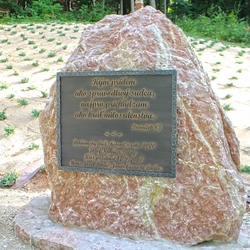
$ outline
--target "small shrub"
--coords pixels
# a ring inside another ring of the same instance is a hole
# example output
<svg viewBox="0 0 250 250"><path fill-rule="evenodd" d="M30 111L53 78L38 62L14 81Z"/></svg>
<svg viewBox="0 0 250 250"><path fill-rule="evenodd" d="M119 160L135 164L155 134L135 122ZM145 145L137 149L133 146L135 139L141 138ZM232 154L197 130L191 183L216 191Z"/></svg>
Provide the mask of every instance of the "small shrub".
<svg viewBox="0 0 250 250"><path fill-rule="evenodd" d="M17 47L16 49L17 51L22 49L23 48Z"/></svg>
<svg viewBox="0 0 250 250"><path fill-rule="evenodd" d="M41 90L42 98L47 98L48 94L46 92L42 91Z"/></svg>
<svg viewBox="0 0 250 250"><path fill-rule="evenodd" d="M32 85L30 86L28 86L27 89L30 90L35 90L36 88L36 86Z"/></svg>
<svg viewBox="0 0 250 250"><path fill-rule="evenodd" d="M233 87L235 85L232 83L228 83L227 86L229 87Z"/></svg>
<svg viewBox="0 0 250 250"><path fill-rule="evenodd" d="M3 39L2 38L1 43L7 43L8 41L8 39Z"/></svg>
<svg viewBox="0 0 250 250"><path fill-rule="evenodd" d="M6 98L11 99L15 97L15 95L13 94L11 94Z"/></svg>
<svg viewBox="0 0 250 250"><path fill-rule="evenodd" d="M22 99L18 99L17 102L20 106L25 106L29 104L29 102L24 98Z"/></svg>
<svg viewBox="0 0 250 250"><path fill-rule="evenodd" d="M238 77L234 76L233 75L230 79L234 80L238 80Z"/></svg>
<svg viewBox="0 0 250 250"><path fill-rule="evenodd" d="M211 80L215 80L217 77L216 76L212 76L211 79Z"/></svg>
<svg viewBox="0 0 250 250"><path fill-rule="evenodd" d="M54 41L56 39L54 38L48 38L47 41L50 42Z"/></svg>
<svg viewBox="0 0 250 250"><path fill-rule="evenodd" d="M36 66L40 66L39 65L38 61L34 62L33 61L32 66L38 67Z"/></svg>
<svg viewBox="0 0 250 250"><path fill-rule="evenodd" d="M20 74L16 71L15 70L13 74L16 76L18 76Z"/></svg>
<svg viewBox="0 0 250 250"><path fill-rule="evenodd" d="M29 150L38 150L39 149L39 145L34 143L31 143L28 147Z"/></svg>
<svg viewBox="0 0 250 250"><path fill-rule="evenodd" d="M8 136L14 133L15 127L11 126L8 126L8 125L4 127L5 135Z"/></svg>
<svg viewBox="0 0 250 250"><path fill-rule="evenodd" d="M56 45L61 45L62 43L63 42L60 41L56 42Z"/></svg>
<svg viewBox="0 0 250 250"><path fill-rule="evenodd" d="M50 70L48 67L46 67L42 69L42 71L47 72Z"/></svg>
<svg viewBox="0 0 250 250"><path fill-rule="evenodd" d="M243 56L245 52L246 51L242 50L238 52L239 57L240 56Z"/></svg>
<svg viewBox="0 0 250 250"><path fill-rule="evenodd" d="M43 48L39 50L39 53L43 53L47 50Z"/></svg>
<svg viewBox="0 0 250 250"><path fill-rule="evenodd" d="M67 45L64 45L63 48L63 50L66 50L67 49Z"/></svg>
<svg viewBox="0 0 250 250"><path fill-rule="evenodd" d="M242 69L240 69L236 72L241 73L242 73Z"/></svg>
<svg viewBox="0 0 250 250"><path fill-rule="evenodd" d="M7 118L6 113L6 108L1 112L0 113L0 121L2 121L6 119Z"/></svg>
<svg viewBox="0 0 250 250"><path fill-rule="evenodd" d="M43 110L38 110L34 109L34 111L33 109L31 113L33 118L37 118L40 114L42 111Z"/></svg>
<svg viewBox="0 0 250 250"><path fill-rule="evenodd" d="M233 110L233 109L230 104L224 104L223 107L223 109L228 111Z"/></svg>
<svg viewBox="0 0 250 250"><path fill-rule="evenodd" d="M221 70L217 68L214 68L213 71L215 72L219 72Z"/></svg>
<svg viewBox="0 0 250 250"><path fill-rule="evenodd" d="M227 94L225 97L227 99L229 99L233 96L231 94Z"/></svg>
<svg viewBox="0 0 250 250"><path fill-rule="evenodd" d="M29 82L29 78L25 78L27 77L21 79L21 83L28 83Z"/></svg>
<svg viewBox="0 0 250 250"><path fill-rule="evenodd" d="M7 89L8 87L9 86L5 83L2 83L0 86L0 91L4 89Z"/></svg>
<svg viewBox="0 0 250 250"><path fill-rule="evenodd" d="M6 64L6 69L12 69L13 67L13 65L9 64L7 66Z"/></svg>
<svg viewBox="0 0 250 250"><path fill-rule="evenodd" d="M55 57L56 55L56 53L54 52L50 52L48 55L49 58Z"/></svg>
<svg viewBox="0 0 250 250"><path fill-rule="evenodd" d="M24 58L24 61L31 61L32 59L28 57Z"/></svg>
<svg viewBox="0 0 250 250"><path fill-rule="evenodd" d="M3 58L5 59L1 59L0 62L3 63L8 62L8 58Z"/></svg>
<svg viewBox="0 0 250 250"><path fill-rule="evenodd" d="M241 165L240 167L240 171L243 172L250 173L250 166L248 165Z"/></svg>
<svg viewBox="0 0 250 250"><path fill-rule="evenodd" d="M0 180L0 186L6 187L7 186L12 186L16 181L19 177L19 175L17 171L12 171L14 172L8 172L4 173L4 175Z"/></svg>
<svg viewBox="0 0 250 250"><path fill-rule="evenodd" d="M29 43L28 44L30 45L35 44L35 41L31 40L27 42Z"/></svg>
<svg viewBox="0 0 250 250"><path fill-rule="evenodd" d="M22 57L26 56L26 53L22 52L18 54L18 55Z"/></svg>
<svg viewBox="0 0 250 250"><path fill-rule="evenodd" d="M63 62L62 56L61 58L60 56L57 60L57 62Z"/></svg>

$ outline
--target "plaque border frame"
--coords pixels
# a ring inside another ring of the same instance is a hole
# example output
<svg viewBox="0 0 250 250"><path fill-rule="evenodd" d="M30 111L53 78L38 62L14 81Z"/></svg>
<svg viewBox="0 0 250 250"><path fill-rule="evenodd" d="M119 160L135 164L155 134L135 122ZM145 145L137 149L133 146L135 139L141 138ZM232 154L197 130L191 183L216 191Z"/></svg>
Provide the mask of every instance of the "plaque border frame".
<svg viewBox="0 0 250 250"><path fill-rule="evenodd" d="M89 172L103 174L129 175L135 176L156 177L163 177L176 178L176 168L177 146L177 71L174 69L169 69L167 70L128 70L106 71L93 71L61 72L57 72L56 83L56 117L57 139L57 151L58 169L63 170L75 172ZM171 172L167 173L149 171L123 170L115 170L99 168L85 168L73 166L62 166L61 155L61 129L60 125L61 109L61 86L60 81L61 77L84 76L127 76L127 75L131 76L136 75L172 75L172 125L171 148Z"/></svg>

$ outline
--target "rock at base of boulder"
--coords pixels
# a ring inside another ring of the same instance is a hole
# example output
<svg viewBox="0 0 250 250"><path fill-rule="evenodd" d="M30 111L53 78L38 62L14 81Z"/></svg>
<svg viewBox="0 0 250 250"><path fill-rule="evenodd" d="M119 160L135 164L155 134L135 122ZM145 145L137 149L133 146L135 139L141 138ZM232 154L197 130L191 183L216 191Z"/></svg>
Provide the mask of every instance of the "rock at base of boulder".
<svg viewBox="0 0 250 250"><path fill-rule="evenodd" d="M50 202L50 197L46 196L37 196L30 203L23 207L14 220L14 227L16 235L22 239L25 243L43 250L51 250L55 249L66 250L109 250L113 249L122 250L167 250L186 250L191 249L200 250L204 249L215 250L219 250L242 249L240 245L235 242L232 242L225 244L214 242L205 243L195 247L188 247L167 240L137 241L119 237L115 237L110 235L97 232L85 230L80 230L76 228L63 227L60 223L54 223L50 218L48 213Z"/></svg>

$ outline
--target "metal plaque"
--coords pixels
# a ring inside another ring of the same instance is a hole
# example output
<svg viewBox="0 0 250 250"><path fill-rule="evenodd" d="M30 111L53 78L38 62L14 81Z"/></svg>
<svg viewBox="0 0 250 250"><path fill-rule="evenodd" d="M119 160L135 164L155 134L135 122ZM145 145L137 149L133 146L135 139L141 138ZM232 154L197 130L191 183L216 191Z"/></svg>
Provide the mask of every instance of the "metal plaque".
<svg viewBox="0 0 250 250"><path fill-rule="evenodd" d="M176 128L176 70L157 70L155 71L110 71L88 72L58 72L57 77L57 110L58 148L58 165L60 170L83 172L93 172L110 174L137 175L161 177L175 177L176 167L176 145L177 141Z"/></svg>

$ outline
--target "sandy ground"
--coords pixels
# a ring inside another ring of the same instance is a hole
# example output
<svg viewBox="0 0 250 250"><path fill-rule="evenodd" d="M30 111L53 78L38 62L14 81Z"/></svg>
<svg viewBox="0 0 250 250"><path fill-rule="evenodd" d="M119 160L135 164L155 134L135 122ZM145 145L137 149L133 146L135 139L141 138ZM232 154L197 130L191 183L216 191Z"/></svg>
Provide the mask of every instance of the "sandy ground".
<svg viewBox="0 0 250 250"><path fill-rule="evenodd" d="M32 112L42 110L48 97L43 97L44 93L49 93L49 89L55 80L56 73L60 71L67 59L73 52L85 27L83 24L72 24L49 23L45 24L0 25L0 175L7 171L19 171L25 168L30 164L43 157L41 137L40 138L38 119L32 116ZM211 79L211 84L221 103L226 109L233 108L226 112L232 123L240 142L241 164L250 166L250 65L250 48L244 48L227 45L209 40L192 38L190 40ZM0 190L0 197L3 201L0 206L0 241L3 249L29 249L14 237L13 230L11 230L11 221L22 205L26 204L36 193L33 192L46 190L46 178L40 173L23 191L14 191ZM246 186L250 191L250 174L241 174ZM6 137L5 129L8 126L14 126L14 133ZM1 113L5 110L6 119L1 120ZM21 106L22 99L28 101L28 105Z"/></svg>

